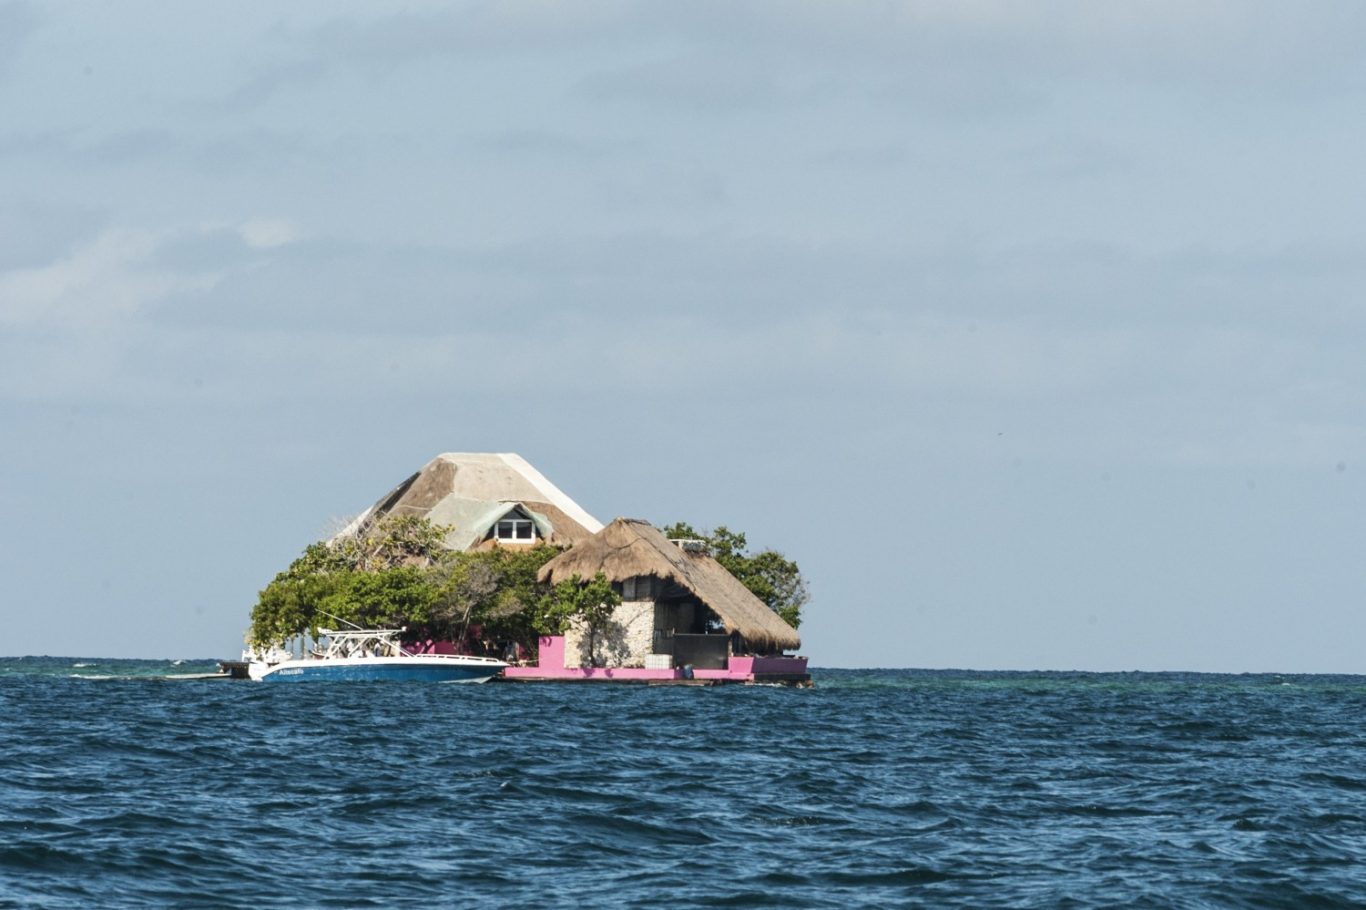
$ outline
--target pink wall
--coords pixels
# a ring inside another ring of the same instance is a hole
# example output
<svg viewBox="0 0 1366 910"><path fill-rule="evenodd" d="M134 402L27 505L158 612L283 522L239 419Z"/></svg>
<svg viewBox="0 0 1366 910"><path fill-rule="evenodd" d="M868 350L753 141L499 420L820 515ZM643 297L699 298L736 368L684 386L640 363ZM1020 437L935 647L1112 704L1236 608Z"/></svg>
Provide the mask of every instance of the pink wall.
<svg viewBox="0 0 1366 910"><path fill-rule="evenodd" d="M669 680L679 678L681 674L675 670L657 670L638 668L587 668L507 667L501 672L508 679L563 680L632 681Z"/></svg>
<svg viewBox="0 0 1366 910"><path fill-rule="evenodd" d="M539 667L543 669L565 669L565 636L541 636L538 640L539 655L538 660Z"/></svg>
<svg viewBox="0 0 1366 910"><path fill-rule="evenodd" d="M456 654L455 644L448 641L435 641L428 639L422 641L404 642L402 645L404 649L413 654Z"/></svg>
<svg viewBox="0 0 1366 910"><path fill-rule="evenodd" d="M502 673L508 679L630 681L670 680L683 678L683 671L675 669L611 668L568 668L564 666L565 642L564 636L542 636L539 640L539 659L537 667L508 667ZM731 657L727 669L711 670L697 669L693 671L694 678L738 682L754 680L755 674L801 674L806 672L806 657Z"/></svg>

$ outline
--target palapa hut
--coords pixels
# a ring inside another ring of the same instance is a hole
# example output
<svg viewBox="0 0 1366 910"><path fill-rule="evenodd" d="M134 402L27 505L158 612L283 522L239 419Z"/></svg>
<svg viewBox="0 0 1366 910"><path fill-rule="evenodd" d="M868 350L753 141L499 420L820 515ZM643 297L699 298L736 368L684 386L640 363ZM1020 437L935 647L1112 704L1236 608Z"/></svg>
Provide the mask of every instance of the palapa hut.
<svg viewBox="0 0 1366 910"><path fill-rule="evenodd" d="M603 525L518 455L510 453L446 453L437 456L351 522L337 537L361 535L385 516L421 516L438 525L451 526L444 545L455 550L469 550L501 545L524 546L543 542L569 547L602 529Z"/></svg>
<svg viewBox="0 0 1366 910"><path fill-rule="evenodd" d="M540 571L540 581L556 584L576 576L589 580L602 571L623 599L605 635L595 636L599 658L616 667L682 667L724 668L729 655L770 655L800 648L799 634L694 541L671 541L659 530L643 520L618 518L599 532L548 562ZM565 636L566 667L589 665L595 656L585 653L589 637L583 628L574 628Z"/></svg>

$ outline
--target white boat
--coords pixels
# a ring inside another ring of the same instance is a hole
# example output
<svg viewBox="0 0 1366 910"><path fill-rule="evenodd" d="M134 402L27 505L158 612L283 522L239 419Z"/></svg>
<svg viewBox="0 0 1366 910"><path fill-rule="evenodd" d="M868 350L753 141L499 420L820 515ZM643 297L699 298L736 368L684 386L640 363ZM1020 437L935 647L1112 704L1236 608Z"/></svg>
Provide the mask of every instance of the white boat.
<svg viewBox="0 0 1366 910"><path fill-rule="evenodd" d="M487 657L441 654L414 654L404 649L398 641L404 629L357 629L353 630L319 630L319 637L326 640L325 645L302 659L276 649L264 654L247 652L248 674L252 680L279 682L323 681L421 681L477 683L486 682L508 665L503 661Z"/></svg>

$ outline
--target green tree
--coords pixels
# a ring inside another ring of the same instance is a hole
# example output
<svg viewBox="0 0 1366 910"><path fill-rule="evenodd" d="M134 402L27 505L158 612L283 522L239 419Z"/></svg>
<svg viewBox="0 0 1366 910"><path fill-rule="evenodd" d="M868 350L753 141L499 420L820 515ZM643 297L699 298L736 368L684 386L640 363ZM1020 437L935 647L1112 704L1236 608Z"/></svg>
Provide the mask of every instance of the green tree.
<svg viewBox="0 0 1366 910"><path fill-rule="evenodd" d="M452 552L444 546L445 537L452 529L448 526L434 524L425 517L389 515L375 523L361 534L338 541L332 549L356 571L368 572L405 565L428 567L436 564Z"/></svg>
<svg viewBox="0 0 1366 910"><path fill-rule="evenodd" d="M260 592L247 637L249 643L258 646L276 645L291 637L336 624L326 613L360 625L424 622L435 596L426 572L447 554L441 542L450 528L434 525L422 517L387 517L371 526L363 536L330 543L316 542Z"/></svg>
<svg viewBox="0 0 1366 910"><path fill-rule="evenodd" d="M535 651L539 632L534 621L536 608L546 588L538 582L537 575L542 566L561 552L558 548L543 544L527 548L501 547L482 552L477 556L488 561L497 573L499 581L497 591L488 607L477 615L488 637L498 640L519 642L528 651Z"/></svg>
<svg viewBox="0 0 1366 910"><path fill-rule="evenodd" d="M440 593L429 572L418 566L398 566L371 572L355 571L345 573L320 604L318 625L336 626L338 622L366 628L397 628L429 625L431 617L431 610Z"/></svg>
<svg viewBox="0 0 1366 910"><path fill-rule="evenodd" d="M695 539L703 542L705 550L794 629L800 627L802 610L809 600L807 585L796 562L773 550L765 550L754 553L748 552L746 536L743 532L732 531L723 525L712 531L699 531L686 522L678 522L663 529L667 538L674 539Z"/></svg>
<svg viewBox="0 0 1366 910"><path fill-rule="evenodd" d="M611 621L615 608L621 604L621 598L613 589L605 574L599 571L592 580L586 581L576 575L554 586L538 603L536 614L536 625L543 635L562 635L575 619L582 620L589 631L589 655L592 666L598 666L597 639Z"/></svg>
<svg viewBox="0 0 1366 910"><path fill-rule="evenodd" d="M294 636L337 625L339 620L362 626L406 627L415 636L461 641L474 623L483 626L482 638L498 641L515 641L533 650L537 634L533 615L543 591L536 578L540 567L561 551L551 546L500 547L470 553L447 550L443 542L449 529L418 517L406 516L378 521L361 538L313 544L258 595L247 642L261 646L275 645Z"/></svg>
<svg viewBox="0 0 1366 910"><path fill-rule="evenodd" d="M477 560L466 558L450 558L433 569L430 573L437 590L437 597L428 610L431 635L439 639L455 641L464 639L472 622L485 613L493 603L499 588L500 576L488 560Z"/></svg>
<svg viewBox="0 0 1366 910"><path fill-rule="evenodd" d="M314 543L286 569L280 573L260 592L257 603L252 611L252 625L247 637L249 644L265 647L276 644L317 626L317 614L321 604L343 583L351 570L348 560L327 544Z"/></svg>

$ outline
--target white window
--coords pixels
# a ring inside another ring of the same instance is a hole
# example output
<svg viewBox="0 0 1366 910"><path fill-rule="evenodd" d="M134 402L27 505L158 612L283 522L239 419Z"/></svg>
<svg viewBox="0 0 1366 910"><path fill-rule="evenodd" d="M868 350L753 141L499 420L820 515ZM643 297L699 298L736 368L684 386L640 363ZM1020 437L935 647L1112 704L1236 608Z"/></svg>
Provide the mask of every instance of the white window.
<svg viewBox="0 0 1366 910"><path fill-rule="evenodd" d="M529 543L535 541L535 526L531 520L520 518L505 518L497 522L495 533L497 540L505 542L512 542Z"/></svg>

